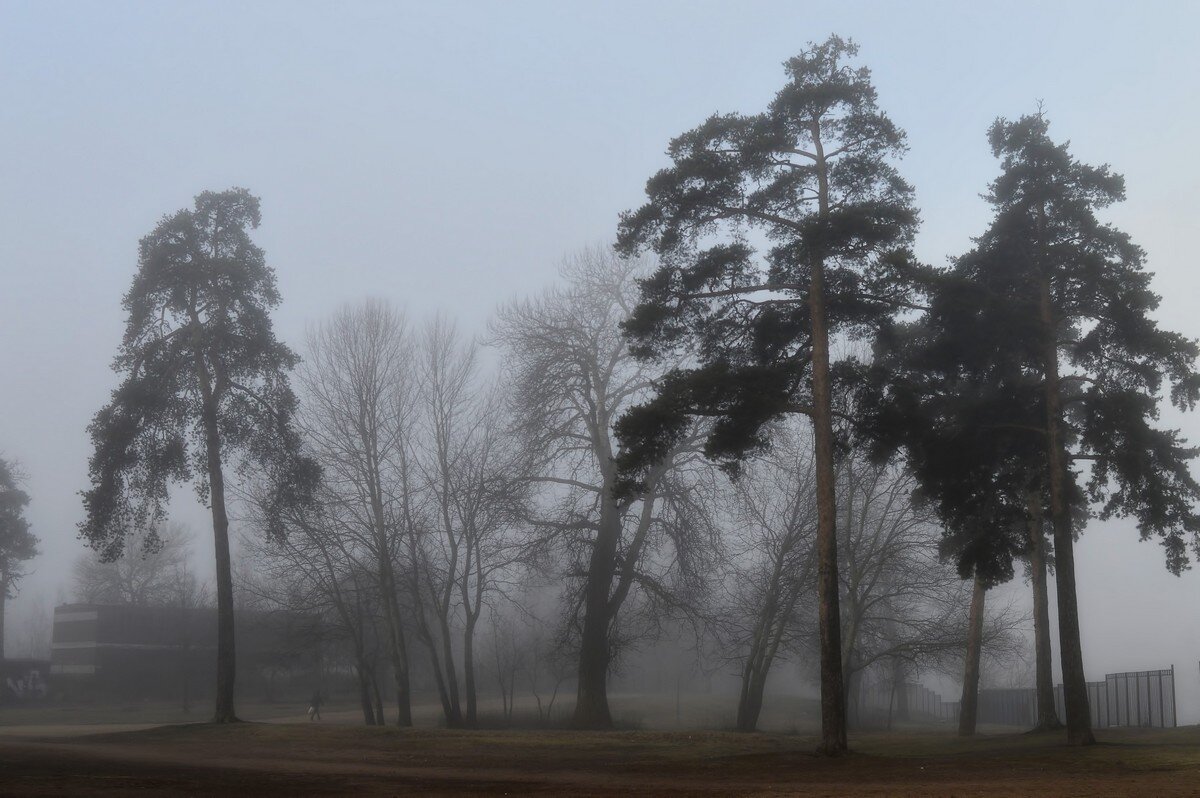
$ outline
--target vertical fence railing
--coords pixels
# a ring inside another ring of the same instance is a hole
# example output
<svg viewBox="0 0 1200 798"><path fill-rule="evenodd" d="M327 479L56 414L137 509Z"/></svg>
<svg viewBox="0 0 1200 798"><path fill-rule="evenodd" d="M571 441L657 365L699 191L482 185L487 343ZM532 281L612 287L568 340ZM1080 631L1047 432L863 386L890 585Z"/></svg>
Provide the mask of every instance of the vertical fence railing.
<svg viewBox="0 0 1200 798"><path fill-rule="evenodd" d="M1177 725L1176 695L1174 665L1167 669L1106 674L1103 681L1087 682L1086 689L1093 728L1126 727L1173 727ZM881 683L864 688L860 695L860 707L891 715L903 704L909 715L951 722L957 721L960 701L944 701L941 695L918 683L908 683L894 686ZM980 724L1028 728L1035 724L1037 715L1036 690L1029 688L1012 689L984 689L979 692L977 716ZM1065 719L1065 704L1062 684L1054 690L1055 707L1060 719Z"/></svg>
<svg viewBox="0 0 1200 798"><path fill-rule="evenodd" d="M1087 693L1092 723L1095 728L1126 727L1173 727L1177 725L1176 699L1174 665L1167 669L1106 674L1103 682L1087 682ZM1066 715L1062 684L1055 689L1056 709L1061 719Z"/></svg>
<svg viewBox="0 0 1200 798"><path fill-rule="evenodd" d="M902 710L906 715L906 719L917 719L956 720L958 712L958 701L944 701L941 695L919 683L910 682L893 686L885 681L861 686L857 699L859 709L875 713L877 722L885 718L899 717Z"/></svg>

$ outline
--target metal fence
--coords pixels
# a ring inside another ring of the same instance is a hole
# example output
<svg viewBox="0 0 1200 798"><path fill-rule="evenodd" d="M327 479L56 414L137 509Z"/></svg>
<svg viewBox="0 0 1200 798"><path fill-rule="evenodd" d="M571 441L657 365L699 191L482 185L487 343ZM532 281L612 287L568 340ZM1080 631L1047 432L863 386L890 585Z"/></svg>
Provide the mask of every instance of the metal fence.
<svg viewBox="0 0 1200 798"><path fill-rule="evenodd" d="M879 716L906 718L919 718L956 721L958 714L958 701L944 701L941 695L918 683L909 682L893 687L886 683L878 683L865 686L861 689L859 696L859 709L872 712Z"/></svg>
<svg viewBox="0 0 1200 798"><path fill-rule="evenodd" d="M1125 727L1173 727L1177 725L1174 667L1167 669L1106 674L1104 681L1086 683L1092 723L1094 728ZM1055 691L1056 710L1061 718L1065 717L1064 689L1060 684Z"/></svg>
<svg viewBox="0 0 1200 798"><path fill-rule="evenodd" d="M1094 728L1124 727L1172 727L1177 725L1174 666L1167 669L1106 674L1104 681L1086 683L1092 724ZM958 719L960 701L946 701L938 694L920 684L908 683L892 689L889 685L879 684L864 688L860 696L860 708L887 713L889 719L893 713L953 722ZM978 723L1029 728L1036 724L1036 691L1031 688L985 689L979 691L977 717ZM1066 718L1063 688L1060 684L1055 691L1056 710L1060 719Z"/></svg>
<svg viewBox="0 0 1200 798"><path fill-rule="evenodd" d="M984 724L988 724L1023 727L1032 727L1036 721L1036 691L1025 688L1011 688L1007 689L984 689L979 691L977 710L977 722Z"/></svg>

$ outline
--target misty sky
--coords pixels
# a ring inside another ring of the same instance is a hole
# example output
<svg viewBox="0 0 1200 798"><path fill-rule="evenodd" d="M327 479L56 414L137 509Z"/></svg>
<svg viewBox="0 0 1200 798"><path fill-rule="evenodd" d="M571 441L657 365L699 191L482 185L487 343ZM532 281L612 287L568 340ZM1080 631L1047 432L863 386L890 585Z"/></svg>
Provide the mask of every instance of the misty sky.
<svg viewBox="0 0 1200 798"><path fill-rule="evenodd" d="M276 317L278 335L299 349L305 327L347 301L384 296L417 317L442 309L479 331L497 302L546 287L564 253L613 238L618 212L640 204L645 179L663 165L667 141L715 112L760 111L785 79L780 62L833 32L855 39L874 75L881 106L908 132L911 150L900 169L916 187L924 221L917 254L934 264L964 250L989 219L981 194L996 171L984 134L994 117L1028 114L1043 99L1055 139L1071 139L1075 156L1126 174L1129 200L1107 215L1146 249L1162 295L1161 324L1200 337L1194 235L1200 185L1194 138L1200 126L1200 4L1193 3L509 2L502 3L0 2L0 452L21 462L29 475L30 519L44 550L9 618L33 601L52 603L66 587L69 564L84 549L75 537L90 445L84 429L116 383L109 366L124 325L119 303L135 271L137 240L202 190L246 186L262 198L264 222L256 237L277 272L284 302ZM1090 524L1076 550L1087 675L1177 665L1182 721L1200 721L1200 569L1177 579L1166 574L1158 545L1137 543L1132 523ZM203 515L185 493L177 515L196 524L199 554L210 560ZM1170 417L1198 441L1200 417Z"/></svg>

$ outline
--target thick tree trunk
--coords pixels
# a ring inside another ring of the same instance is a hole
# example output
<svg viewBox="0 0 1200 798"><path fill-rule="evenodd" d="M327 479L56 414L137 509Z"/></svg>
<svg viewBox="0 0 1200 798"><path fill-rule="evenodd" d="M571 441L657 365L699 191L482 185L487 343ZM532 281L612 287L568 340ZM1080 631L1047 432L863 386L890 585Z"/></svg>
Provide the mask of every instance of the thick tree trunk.
<svg viewBox="0 0 1200 798"><path fill-rule="evenodd" d="M1030 562L1034 613L1037 717L1035 730L1049 730L1062 728L1055 707L1052 668L1052 656L1049 617L1047 575L1043 530L1043 506L1040 492L1030 491L1028 506L1028 558Z"/></svg>
<svg viewBox="0 0 1200 798"><path fill-rule="evenodd" d="M217 605L217 672L214 723L238 722L234 706L234 697L236 670L235 627L231 561L228 531L229 523L226 507L221 452L221 444L215 399L204 402L202 414L206 437L209 494L213 523L215 551L215 574Z"/></svg>
<svg viewBox="0 0 1200 798"><path fill-rule="evenodd" d="M607 679L610 655L609 644L609 594L615 567L615 555L620 531L618 509L606 493L603 500L599 529L590 558L585 593L584 609L585 614L580 643L577 694L573 722L576 727L604 729L613 727L607 697Z"/></svg>
<svg viewBox="0 0 1200 798"><path fill-rule="evenodd" d="M812 378L814 442L815 446L816 496L818 511L818 589L822 735L819 751L832 757L848 752L845 698L843 679L837 553L835 480L829 345L829 331L826 317L824 261L819 255L813 258L809 302L812 343ZM828 168L824 152L819 118L813 118L811 128L818 181L818 212L822 222L827 222L830 214Z"/></svg>
<svg viewBox="0 0 1200 798"><path fill-rule="evenodd" d="M7 594L7 581L0 578L0 662L3 662L5 658L5 648L4 644L5 628L5 614Z"/></svg>
<svg viewBox="0 0 1200 798"><path fill-rule="evenodd" d="M1059 614L1060 645L1068 742L1073 745L1087 745L1095 742L1091 727L1082 652L1074 567L1072 522L1067 493L1068 464L1061 433L1062 406L1060 393L1056 326L1053 318L1049 281L1043 281L1040 302L1041 320L1044 326L1045 349L1044 354L1045 402L1050 505L1054 533L1056 590Z"/></svg>
<svg viewBox="0 0 1200 798"><path fill-rule="evenodd" d="M410 680L404 638L402 630L397 629L393 636L392 657L393 672L396 692L397 726L402 727L412 727Z"/></svg>
<svg viewBox="0 0 1200 798"><path fill-rule="evenodd" d="M818 584L822 730L821 752L832 757L848 751L845 697L843 680L837 554L834 452L828 335L825 315L823 263L815 263L809 301L813 335L812 358L813 419L815 443L815 461L818 514Z"/></svg>
<svg viewBox="0 0 1200 798"><path fill-rule="evenodd" d="M385 618L388 628L389 650L396 690L397 726L409 728L412 724L410 682L406 641L399 615L397 603L394 597L395 587L389 566L384 598Z"/></svg>
<svg viewBox="0 0 1200 798"><path fill-rule="evenodd" d="M374 710L371 700L370 679L368 668L360 656L356 664L356 671L358 679L360 703L365 725L371 726L375 725L376 721Z"/></svg>
<svg viewBox="0 0 1200 798"><path fill-rule="evenodd" d="M976 573L969 614L969 622L964 672L963 690L961 700L958 732L959 736L973 736L976 731L982 647L985 589L983 579Z"/></svg>

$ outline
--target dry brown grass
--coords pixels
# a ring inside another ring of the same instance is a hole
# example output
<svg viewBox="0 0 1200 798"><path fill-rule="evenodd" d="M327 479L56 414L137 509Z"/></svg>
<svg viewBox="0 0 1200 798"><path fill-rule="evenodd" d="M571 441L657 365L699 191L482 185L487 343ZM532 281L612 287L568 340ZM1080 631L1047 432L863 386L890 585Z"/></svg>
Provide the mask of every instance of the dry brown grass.
<svg viewBox="0 0 1200 798"><path fill-rule="evenodd" d="M9 738L0 741L0 795L126 794L146 790L159 794L338 795L528 793L588 795L659 794L950 795L960 796L1043 795L1195 795L1200 781L1200 727L1161 731L1136 730L1100 732L1101 744L1081 750L1065 746L1062 735L986 735L963 741L943 731L859 735L851 740L856 753L836 761L813 756L815 740L808 735L627 731L616 732L407 730L316 724L246 724L233 726L177 725L130 732L81 735L59 739Z"/></svg>

